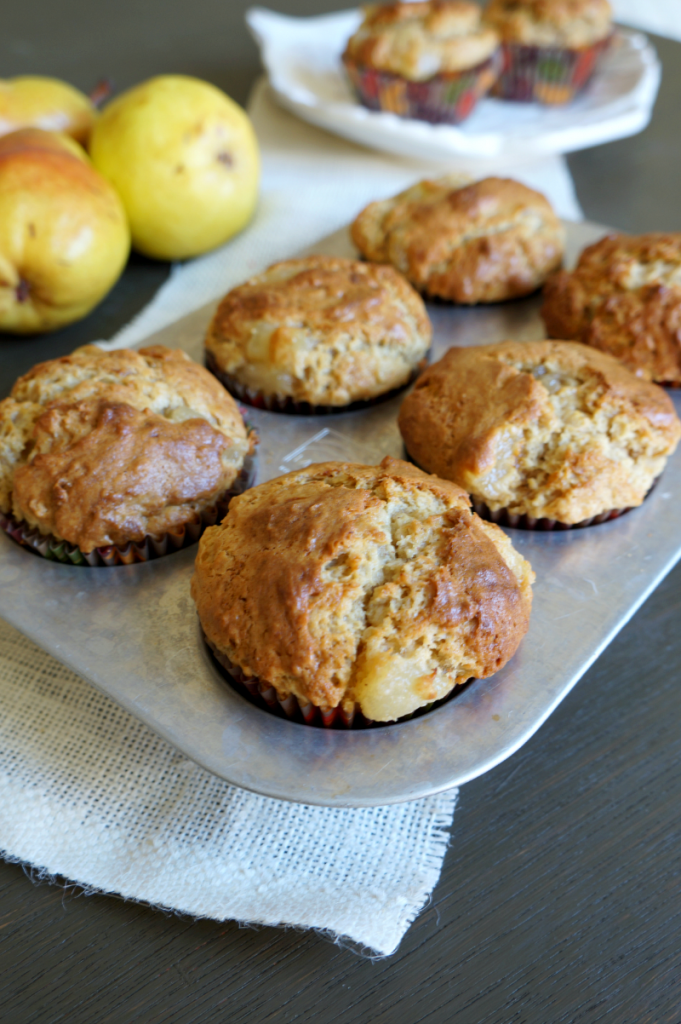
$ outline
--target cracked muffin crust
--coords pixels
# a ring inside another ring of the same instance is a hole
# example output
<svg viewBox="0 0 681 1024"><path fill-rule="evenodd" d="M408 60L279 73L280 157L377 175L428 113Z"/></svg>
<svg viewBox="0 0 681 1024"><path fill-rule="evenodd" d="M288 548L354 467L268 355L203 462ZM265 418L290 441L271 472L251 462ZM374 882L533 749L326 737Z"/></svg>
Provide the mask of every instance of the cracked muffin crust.
<svg viewBox="0 0 681 1024"><path fill-rule="evenodd" d="M105 352L95 346L86 346L65 357L39 364L16 382L9 397L0 403L0 510L46 535L70 542L86 554L99 547L140 541L147 535L158 536L183 524L198 522L201 514L232 486L253 446L235 402L207 371L192 361L184 352L155 346L143 349Z"/></svg>
<svg viewBox="0 0 681 1024"><path fill-rule="evenodd" d="M606 38L610 33L612 26L612 10L608 0L492 0L485 10L484 21L496 30L504 42L511 42L531 46L561 47L576 49L589 46Z"/></svg>
<svg viewBox="0 0 681 1024"><path fill-rule="evenodd" d="M640 505L679 441L681 426L669 397L661 388L633 377L615 358L578 343L557 341L509 342L471 348L453 348L421 376L399 411L399 425L408 452L423 468L456 482L490 509L575 524L607 511Z"/></svg>
<svg viewBox="0 0 681 1024"><path fill-rule="evenodd" d="M351 228L352 239L366 259L379 263L390 263L405 275L418 290L428 295L464 304L500 301L529 294L537 289L561 263L564 245L564 230L547 199L539 193L511 179L489 178L463 185L460 176L453 175L436 180L425 180L390 199L372 203L360 213Z"/></svg>
<svg viewBox="0 0 681 1024"><path fill-rule="evenodd" d="M318 464L262 484L234 500L222 524L208 529L201 540L191 589L206 639L245 675L275 686L279 700L290 694L319 707L359 708L368 719L392 721L448 694L457 684L494 673L512 657L528 627L534 574L503 532L472 514L466 494L457 485L429 476L403 461L387 458L378 466L332 463Z"/></svg>
<svg viewBox="0 0 681 1024"><path fill-rule="evenodd" d="M363 8L364 20L355 34L349 39L343 58L364 67L399 75L411 81L425 81L438 74L471 68L487 60L498 47L499 39L495 29L481 23L481 11L477 4L463 0L423 0L424 2L369 5Z"/></svg>
<svg viewBox="0 0 681 1024"><path fill-rule="evenodd" d="M252 393L318 406L344 406L357 401L369 401L409 382L430 347L432 329L421 298L401 275L389 267L379 267L344 258L315 255L278 263L229 292L221 302L207 333L206 348L210 363L227 386L251 389Z"/></svg>
<svg viewBox="0 0 681 1024"><path fill-rule="evenodd" d="M638 236L611 234L583 250L574 272L563 271L550 278L545 287L542 315L549 334L578 340L617 357L637 376L662 383L681 384L681 233L650 233Z"/></svg>

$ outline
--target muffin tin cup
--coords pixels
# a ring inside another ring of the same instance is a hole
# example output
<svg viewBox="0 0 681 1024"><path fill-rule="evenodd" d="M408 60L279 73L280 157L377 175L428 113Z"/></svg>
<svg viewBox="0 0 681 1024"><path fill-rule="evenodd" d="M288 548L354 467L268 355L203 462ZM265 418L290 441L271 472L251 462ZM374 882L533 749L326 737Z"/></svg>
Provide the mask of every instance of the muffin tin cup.
<svg viewBox="0 0 681 1024"><path fill-rule="evenodd" d="M568 103L586 86L596 70L599 59L611 43L612 35L592 45L579 49L534 46L508 42L502 44L502 69L492 89L492 95L500 99L523 102L536 102L546 105L559 105Z"/></svg>
<svg viewBox="0 0 681 1024"><path fill-rule="evenodd" d="M366 67L356 63L345 54L343 59L348 76L360 102L371 110L392 113L400 117L425 121L434 124L460 125L473 111L479 100L489 93L502 68L502 56L500 48L483 62L471 68L456 72L438 74L425 81L411 81L399 75Z"/></svg>
<svg viewBox="0 0 681 1024"><path fill-rule="evenodd" d="M473 680L455 687L447 696L393 722L376 722L365 717L356 703L351 709L319 707L303 701L291 693L281 698L270 683L253 676L246 676L243 671L213 645L201 629L201 637L228 683L252 703L269 713L304 725L329 729L352 730L386 727L420 717L447 702L467 687Z"/></svg>
<svg viewBox="0 0 681 1024"><path fill-rule="evenodd" d="M343 405L316 405L311 403L298 401L289 396L269 395L246 386L232 375L220 369L211 353L206 352L205 366L235 398L247 405L264 410L294 415L328 415L368 408L388 400L407 388L419 375L427 365L428 353L414 369L405 383L370 399L359 400Z"/></svg>
<svg viewBox="0 0 681 1024"><path fill-rule="evenodd" d="M146 535L140 542L131 541L124 545L112 545L96 548L91 553L84 553L77 546L43 533L8 514L0 513L0 528L16 542L44 558L65 564L89 567L110 567L147 562L167 555L196 543L205 529L221 521L228 509L231 499L254 485L256 473L256 458L253 452L247 456L241 470L232 487L221 495L216 502L199 513L199 521L183 524L159 536Z"/></svg>

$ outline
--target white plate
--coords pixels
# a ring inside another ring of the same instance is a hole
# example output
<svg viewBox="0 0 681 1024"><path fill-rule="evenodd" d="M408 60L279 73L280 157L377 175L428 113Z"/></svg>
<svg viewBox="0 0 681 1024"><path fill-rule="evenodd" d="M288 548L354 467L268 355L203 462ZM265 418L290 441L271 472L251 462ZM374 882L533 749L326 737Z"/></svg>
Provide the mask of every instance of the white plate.
<svg viewBox="0 0 681 1024"><path fill-rule="evenodd" d="M620 28L593 81L574 102L562 108L484 99L461 127L437 125L368 110L357 102L346 79L340 58L346 42L361 21L358 10L351 10L309 18L292 18L258 7L249 9L245 19L258 44L277 101L301 118L366 146L408 156L429 159L449 159L455 156L478 160L520 161L585 148L638 133L648 125L658 89L661 71L656 52L644 35Z"/></svg>

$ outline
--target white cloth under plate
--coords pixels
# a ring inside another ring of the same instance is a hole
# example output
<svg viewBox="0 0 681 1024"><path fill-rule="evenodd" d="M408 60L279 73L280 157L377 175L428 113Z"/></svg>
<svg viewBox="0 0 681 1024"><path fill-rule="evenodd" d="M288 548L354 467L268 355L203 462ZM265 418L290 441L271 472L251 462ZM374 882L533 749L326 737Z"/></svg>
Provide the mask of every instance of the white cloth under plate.
<svg viewBox="0 0 681 1024"><path fill-rule="evenodd" d="M315 928L379 954L391 953L432 892L440 874L457 796L455 791L409 804L364 810L323 809L278 802L241 791L206 773L8 626L0 622L0 848L6 858L29 863L42 875L64 877L85 887L212 919ZM112 346L129 345L216 297L246 276L336 230L352 218L367 201L392 193L433 170L429 165L374 154L299 122L275 106L264 83L258 84L250 109L264 156L262 200L254 226L219 251L175 268L168 282L138 318L111 341ZM563 160L552 158L519 170L518 177L544 191L564 217L578 219L581 213Z"/></svg>

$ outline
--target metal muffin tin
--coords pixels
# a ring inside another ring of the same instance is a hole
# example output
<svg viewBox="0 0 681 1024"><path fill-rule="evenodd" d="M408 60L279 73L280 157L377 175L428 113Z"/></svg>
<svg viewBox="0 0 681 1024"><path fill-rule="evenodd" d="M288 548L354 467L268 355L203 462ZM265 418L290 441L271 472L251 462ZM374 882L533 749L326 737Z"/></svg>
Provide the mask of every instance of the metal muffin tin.
<svg viewBox="0 0 681 1024"><path fill-rule="evenodd" d="M405 723L359 732L316 729L275 717L249 703L226 684L200 641L198 621L188 589L196 550L191 548L147 564L109 568L72 567L47 562L0 535L0 615L206 769L238 786L272 797L311 804L362 807L416 799L464 783L500 763L530 738L680 557L681 451L671 458L661 480L642 507L617 520L585 529L553 533L508 530L515 544L537 573L530 630L510 664L490 679L477 681L434 712ZM396 420L401 396L366 410L314 417L249 410L249 419L261 434L258 477L260 482L316 461L342 459L373 463L385 455L404 455ZM452 345L474 345L510 338L528 340L542 336L537 297L505 304L469 309L434 303L429 308L435 331L433 360ZM145 341L183 348L201 360L203 336L213 305L184 318ZM568 224L569 258L606 231L600 226ZM314 246L314 252L353 256L345 231Z"/></svg>

